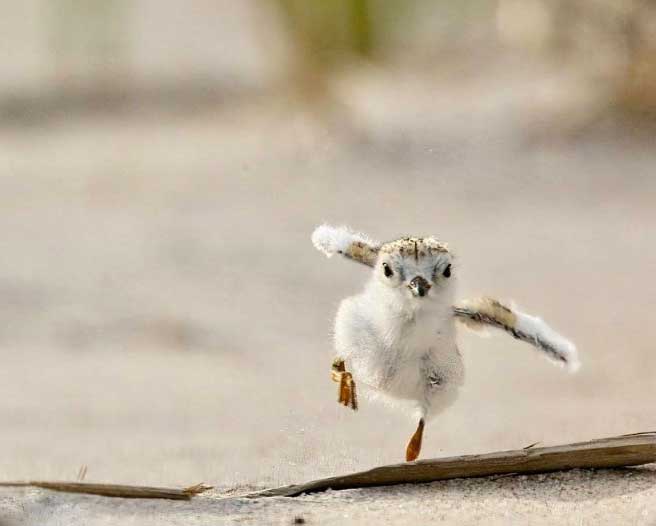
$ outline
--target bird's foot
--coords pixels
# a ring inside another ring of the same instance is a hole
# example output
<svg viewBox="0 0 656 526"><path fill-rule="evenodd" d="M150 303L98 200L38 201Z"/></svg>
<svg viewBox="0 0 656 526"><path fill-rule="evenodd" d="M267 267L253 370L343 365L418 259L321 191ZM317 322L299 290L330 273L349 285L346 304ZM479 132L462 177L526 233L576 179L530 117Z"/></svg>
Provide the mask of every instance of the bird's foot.
<svg viewBox="0 0 656 526"><path fill-rule="evenodd" d="M354 410L358 409L356 390L356 386L351 373L347 371L343 360L338 358L333 362L331 374L332 376L332 380L339 383L338 396L338 403Z"/></svg>
<svg viewBox="0 0 656 526"><path fill-rule="evenodd" d="M424 426L424 420L423 418L419 420L418 427L408 443L406 450L406 461L410 462L416 460L420 454L422 443L423 434Z"/></svg>

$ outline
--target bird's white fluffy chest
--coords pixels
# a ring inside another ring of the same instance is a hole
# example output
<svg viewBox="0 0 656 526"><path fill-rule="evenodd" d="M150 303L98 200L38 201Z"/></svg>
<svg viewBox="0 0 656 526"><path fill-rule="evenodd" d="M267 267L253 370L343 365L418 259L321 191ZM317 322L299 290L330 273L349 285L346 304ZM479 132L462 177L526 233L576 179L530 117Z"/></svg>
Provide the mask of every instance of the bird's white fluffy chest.
<svg viewBox="0 0 656 526"><path fill-rule="evenodd" d="M460 383L462 366L455 342L455 329L452 317L449 309L440 309L441 305L427 304L403 317L395 317L387 322L387 327L393 327L391 337L381 349L381 358L383 362L396 364L384 388L387 393L398 398L419 399L430 397L432 391L436 393Z"/></svg>
<svg viewBox="0 0 656 526"><path fill-rule="evenodd" d="M397 302L384 295L373 294L369 290L368 293L349 298L342 303L338 312L335 329L336 344L342 356L348 359L356 381L383 394L395 398L417 401L423 406L430 406L433 399L461 384L463 376L462 362L456 346L454 322L449 298L441 299Z"/></svg>

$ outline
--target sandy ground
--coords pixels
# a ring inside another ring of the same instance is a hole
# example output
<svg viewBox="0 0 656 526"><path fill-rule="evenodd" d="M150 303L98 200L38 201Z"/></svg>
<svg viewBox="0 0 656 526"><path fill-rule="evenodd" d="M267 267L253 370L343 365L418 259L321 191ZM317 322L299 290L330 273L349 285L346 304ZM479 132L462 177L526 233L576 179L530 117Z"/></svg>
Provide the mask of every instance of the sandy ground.
<svg viewBox="0 0 656 526"><path fill-rule="evenodd" d="M108 525L112 524L145 525L273 524L290 525L301 519L307 524L383 524L388 525L445 524L471 525L476 524L504 525L509 524L548 525L558 523L582 525L593 524L655 524L656 514L653 503L656 496L656 470L647 467L618 471L577 471L547 475L523 476L511 478L457 480L427 484L329 492L292 498L247 499L226 497L217 493L198 497L189 502L163 501L139 501L88 496L49 494L37 491L5 492L8 525L20 523L21 517L29 516L32 524L64 525L71 524Z"/></svg>
<svg viewBox="0 0 656 526"><path fill-rule="evenodd" d="M0 471L2 479L74 479L81 465L88 466L87 481L185 486L203 481L220 489L191 503L135 502L17 490L0 492L0 511L13 520L43 526L66 524L169 524L289 523L297 513L312 523L410 524L431 522L473 523L655 524L655 471L587 472L339 492L287 500L248 501L218 498L231 488L279 485L399 461L414 424L404 416L364 402L356 415L338 406L329 376L331 318L340 299L360 288L367 270L343 261L323 259L308 242L313 226L323 221L349 224L383 240L407 233L440 235L457 251L462 297L485 293L511 299L548 320L578 344L584 368L570 377L521 344L502 336L485 339L463 333L460 340L469 379L458 402L427 428L423 457L430 457L518 448L539 441L544 445L656 429L653 401L656 356L654 350L656 185L654 141L630 139L611 132L548 144L526 142L522 127L530 96L513 105L507 92L474 101L468 91L430 100L430 111L398 109L411 96L399 89L398 102L382 114L374 99L354 115L355 128L377 130L344 139L279 105L226 108L190 117L131 116L55 121L41 127L0 128L0 426ZM388 122L404 118L391 132Z"/></svg>

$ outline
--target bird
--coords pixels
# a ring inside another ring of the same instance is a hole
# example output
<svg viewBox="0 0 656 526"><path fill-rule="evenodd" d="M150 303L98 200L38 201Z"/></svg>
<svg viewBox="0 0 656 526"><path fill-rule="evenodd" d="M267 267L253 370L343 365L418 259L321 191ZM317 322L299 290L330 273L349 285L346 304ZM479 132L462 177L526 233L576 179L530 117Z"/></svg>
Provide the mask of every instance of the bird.
<svg viewBox="0 0 656 526"><path fill-rule="evenodd" d="M451 405L456 399L465 379L463 361L456 340L456 322L474 330L497 329L533 346L547 358L570 372L575 372L580 365L576 346L537 317L520 311L514 304L487 297L455 302L459 271L455 256L447 244L434 237L402 237L382 244L345 226L336 227L324 224L314 230L310 239L316 248L329 258L336 254L371 268L369 278L361 292L341 300L336 313L333 336L336 353L331 369L332 380L338 383L338 403L354 410L358 409L358 393L361 386L370 399L377 399L406 408L418 424L407 444L404 455L407 462L415 461L420 455L426 423Z"/></svg>

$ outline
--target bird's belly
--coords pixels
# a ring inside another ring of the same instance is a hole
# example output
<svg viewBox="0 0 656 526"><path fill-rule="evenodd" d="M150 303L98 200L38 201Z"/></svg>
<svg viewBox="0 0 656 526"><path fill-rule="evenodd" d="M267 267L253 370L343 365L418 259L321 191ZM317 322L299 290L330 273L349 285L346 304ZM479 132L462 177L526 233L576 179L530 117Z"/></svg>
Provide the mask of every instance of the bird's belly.
<svg viewBox="0 0 656 526"><path fill-rule="evenodd" d="M351 368L356 381L372 389L383 392L389 395L401 398L413 398L421 392L422 376L419 359L402 359L395 353L389 351L377 355L375 360L362 356L354 356L351 363Z"/></svg>
<svg viewBox="0 0 656 526"><path fill-rule="evenodd" d="M382 391L397 398L415 400L422 398L425 390L426 380L419 360L414 360L403 363L400 363L396 369L389 376L384 384L380 386Z"/></svg>
<svg viewBox="0 0 656 526"><path fill-rule="evenodd" d="M462 362L456 346L455 337L455 328L450 324L436 324L431 316L419 319L397 331L395 338L381 337L377 339L378 345L361 346L358 352L352 353L349 361L355 380L364 386L394 398L424 401L461 383ZM436 370L440 380L438 385L432 385L429 376Z"/></svg>
<svg viewBox="0 0 656 526"><path fill-rule="evenodd" d="M414 357L408 358L401 358L395 357L388 360L368 361L352 360L352 370L355 380L363 384L367 387L399 399L419 400L425 399L429 391L436 394L440 391L444 391L459 385L456 376L451 373L451 367L445 366L443 374L439 374L434 386L428 379L424 357Z"/></svg>
<svg viewBox="0 0 656 526"><path fill-rule="evenodd" d="M450 345L437 348L433 347L420 351L403 348L397 350L389 349L377 355L376 359L355 359L352 363L354 378L369 388L395 398L429 402L460 388L464 379L464 370L461 357L454 342Z"/></svg>

